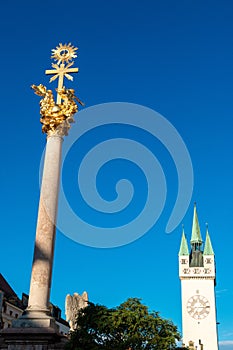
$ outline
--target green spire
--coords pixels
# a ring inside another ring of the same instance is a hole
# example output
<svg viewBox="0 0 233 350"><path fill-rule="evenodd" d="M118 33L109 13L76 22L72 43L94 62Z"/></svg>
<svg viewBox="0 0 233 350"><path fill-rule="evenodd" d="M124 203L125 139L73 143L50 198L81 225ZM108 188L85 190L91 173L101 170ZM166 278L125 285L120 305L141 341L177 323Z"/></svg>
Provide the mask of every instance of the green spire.
<svg viewBox="0 0 233 350"><path fill-rule="evenodd" d="M192 229L191 244L196 244L194 243L201 244L203 243L201 235L200 228L198 220L197 212L196 208L196 204L194 204L194 209L193 222Z"/></svg>
<svg viewBox="0 0 233 350"><path fill-rule="evenodd" d="M184 232L184 228L183 227L182 236L181 243L179 252L179 256L189 255L189 251L186 237Z"/></svg>
<svg viewBox="0 0 233 350"><path fill-rule="evenodd" d="M208 226L207 228L206 235L205 245L203 254L206 255L214 255L214 252L212 246L211 241L208 230Z"/></svg>

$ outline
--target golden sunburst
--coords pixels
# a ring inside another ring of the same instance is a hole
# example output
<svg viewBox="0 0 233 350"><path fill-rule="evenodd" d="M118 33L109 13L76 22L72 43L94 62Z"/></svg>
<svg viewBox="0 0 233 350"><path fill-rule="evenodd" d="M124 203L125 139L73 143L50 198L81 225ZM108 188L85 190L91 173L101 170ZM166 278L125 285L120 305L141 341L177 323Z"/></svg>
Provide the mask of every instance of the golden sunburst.
<svg viewBox="0 0 233 350"><path fill-rule="evenodd" d="M59 43L59 47L58 45L55 49L52 49L52 54L51 58L58 62L58 66L62 61L62 63L67 62L68 64L70 60L71 61L75 58L77 57L76 52L78 48L71 45L71 43L67 44L63 44Z"/></svg>

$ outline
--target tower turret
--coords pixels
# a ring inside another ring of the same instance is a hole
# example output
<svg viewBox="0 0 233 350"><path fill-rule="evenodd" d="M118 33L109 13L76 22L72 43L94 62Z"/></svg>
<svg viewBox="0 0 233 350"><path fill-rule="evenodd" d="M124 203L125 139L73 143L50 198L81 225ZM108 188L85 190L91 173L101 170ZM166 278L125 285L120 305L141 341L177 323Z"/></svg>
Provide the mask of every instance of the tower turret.
<svg viewBox="0 0 233 350"><path fill-rule="evenodd" d="M205 245L203 255L214 255L214 253L211 242L210 236L208 231L208 227L207 225L206 236Z"/></svg>
<svg viewBox="0 0 233 350"><path fill-rule="evenodd" d="M183 228L181 242L180 246L179 255L179 275L181 276L185 276L189 269L189 250L187 241L184 230L184 226Z"/></svg>
<svg viewBox="0 0 233 350"><path fill-rule="evenodd" d="M208 226L207 225L206 233L206 237L203 255L204 269L205 273L211 278L211 276L214 280L215 285L216 285L215 270L215 258L210 237L208 230Z"/></svg>
<svg viewBox="0 0 233 350"><path fill-rule="evenodd" d="M194 209L192 229L191 242L190 240L191 246L190 263L190 267L202 267L203 265L203 253L201 249L202 247L203 242L200 229L197 213L196 205L195 203L194 208Z"/></svg>
<svg viewBox="0 0 233 350"><path fill-rule="evenodd" d="M187 240L185 235L184 228L183 228L181 241L179 253L179 256L189 256L189 250Z"/></svg>

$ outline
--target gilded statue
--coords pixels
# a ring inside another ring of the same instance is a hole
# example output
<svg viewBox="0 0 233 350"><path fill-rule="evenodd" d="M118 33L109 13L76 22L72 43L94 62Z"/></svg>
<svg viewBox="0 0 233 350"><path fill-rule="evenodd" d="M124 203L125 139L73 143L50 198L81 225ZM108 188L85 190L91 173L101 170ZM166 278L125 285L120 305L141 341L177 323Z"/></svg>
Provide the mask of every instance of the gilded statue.
<svg viewBox="0 0 233 350"><path fill-rule="evenodd" d="M61 135L67 135L71 123L75 122L73 116L78 110L78 104L84 105L82 101L77 96L76 98L74 89L68 89L63 86L64 76L69 80L74 80L70 73L77 73L79 68L71 68L74 62L71 60L76 57L77 57L76 52L77 49L69 43L68 45L59 44L59 46L52 50L52 54L51 58L57 61L58 64L52 63L53 70L46 70L45 74L52 74L50 81L51 82L58 78L57 98L55 103L55 101L52 90L48 90L45 86L41 84L37 86L32 84L32 88L37 96L42 97L40 104L40 112L41 116L40 121L42 124L42 131L48 135L52 135L56 134Z"/></svg>

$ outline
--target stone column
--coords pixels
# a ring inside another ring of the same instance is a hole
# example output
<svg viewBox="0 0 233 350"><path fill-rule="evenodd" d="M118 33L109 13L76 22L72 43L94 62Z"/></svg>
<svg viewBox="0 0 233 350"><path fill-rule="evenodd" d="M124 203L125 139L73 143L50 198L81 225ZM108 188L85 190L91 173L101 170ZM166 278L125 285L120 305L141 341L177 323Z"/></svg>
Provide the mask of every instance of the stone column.
<svg viewBox="0 0 233 350"><path fill-rule="evenodd" d="M41 97L40 106L40 110L42 129L43 133L47 134L47 140L39 205L33 263L31 277L29 300L28 307L20 317L12 322L12 328L8 328L0 331L0 349L17 350L46 350L63 349L67 339L60 334L54 318L50 314L49 305L53 262L58 198L60 177L61 155L63 136L67 135L70 128L70 123L74 122L73 116L78 111L78 107L77 103L83 105L81 101L76 97L74 89L67 89L64 85L64 77L73 80L73 77L69 74L78 72L78 68L73 67L73 60L76 56L76 48L69 43L64 45L60 43L52 52L51 58L58 63L52 65L52 69L44 71L46 74L53 75L50 82L58 79L57 97L56 102L53 95L52 90L48 90L43 84L32 85L32 88L36 94Z"/></svg>
<svg viewBox="0 0 233 350"><path fill-rule="evenodd" d="M62 136L56 135L52 135L47 138L46 152L44 162L44 166L38 214L33 264L32 269L30 289L28 310L42 311L47 313L48 309L48 305L50 298L51 279L54 251L54 247L56 223L58 199L60 175L61 152L63 139Z"/></svg>
<svg viewBox="0 0 233 350"><path fill-rule="evenodd" d="M57 134L50 134L47 138L46 150L45 155L42 181L37 224L33 263L32 268L30 288L29 299L29 303L24 315L15 322L14 327L52 327L56 328L54 320L49 315L49 306L51 283L52 272L54 252L55 235L59 188L61 156L63 137Z"/></svg>

